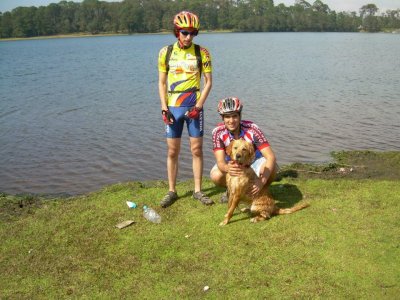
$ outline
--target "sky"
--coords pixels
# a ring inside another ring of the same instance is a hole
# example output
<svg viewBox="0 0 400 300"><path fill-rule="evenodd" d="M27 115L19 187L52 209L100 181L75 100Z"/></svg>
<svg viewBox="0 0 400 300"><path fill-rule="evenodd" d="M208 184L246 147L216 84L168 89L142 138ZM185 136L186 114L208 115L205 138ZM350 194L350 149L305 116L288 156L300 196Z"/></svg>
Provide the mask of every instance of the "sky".
<svg viewBox="0 0 400 300"><path fill-rule="evenodd" d="M379 13L385 12L390 9L391 10L400 9L400 0L321 0L323 3L328 5L331 10L335 10L336 12L347 11L354 11L358 13L360 8L365 5L372 3L376 5L379 9ZM294 5L295 1L293 0L274 0L274 4L277 5L280 3L282 3L288 6ZM313 4L315 0L305 0L311 4Z"/></svg>
<svg viewBox="0 0 400 300"><path fill-rule="evenodd" d="M358 13L360 8L364 5L371 3L375 4L379 9L379 13L385 12L389 9L392 10L396 9L400 9L400 0L322 0L322 2L328 5L331 10L335 10L336 12L347 11L354 11ZM19 6L46 6L51 3L58 3L60 0L0 0L0 11L3 12L10 11L15 8ZM295 0L274 0L274 4L277 5L281 3L285 4L287 6L291 6L295 4ZM104 0L110 2L119 2L122 0ZM316 0L305 0L311 4ZM80 0L71 0L74 2L83 2Z"/></svg>

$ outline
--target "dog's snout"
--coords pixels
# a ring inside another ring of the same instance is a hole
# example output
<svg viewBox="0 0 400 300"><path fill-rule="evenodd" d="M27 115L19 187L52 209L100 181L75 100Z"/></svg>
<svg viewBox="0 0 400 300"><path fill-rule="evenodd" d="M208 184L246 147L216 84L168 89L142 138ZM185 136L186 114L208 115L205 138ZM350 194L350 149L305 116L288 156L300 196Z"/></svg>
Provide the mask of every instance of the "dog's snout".
<svg viewBox="0 0 400 300"><path fill-rule="evenodd" d="M236 159L240 159L241 157L241 155L240 154L236 154Z"/></svg>

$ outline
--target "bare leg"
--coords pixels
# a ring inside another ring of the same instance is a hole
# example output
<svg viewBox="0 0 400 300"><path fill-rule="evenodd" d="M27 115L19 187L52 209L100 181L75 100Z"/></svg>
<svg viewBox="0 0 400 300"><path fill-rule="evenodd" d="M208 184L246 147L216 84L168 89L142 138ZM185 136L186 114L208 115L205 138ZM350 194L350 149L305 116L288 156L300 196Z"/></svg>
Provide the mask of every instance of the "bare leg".
<svg viewBox="0 0 400 300"><path fill-rule="evenodd" d="M178 171L178 159L180 151L181 143L181 138L167 138L167 144L168 148L167 157L167 171L168 175L169 191L176 192L176 183Z"/></svg>
<svg viewBox="0 0 400 300"><path fill-rule="evenodd" d="M203 139L202 137L196 138L191 137L190 140L190 145L192 156L192 164L194 179L195 188L194 186L194 192L198 192L201 191L202 184L203 164L203 150L202 152L203 144Z"/></svg>
<svg viewBox="0 0 400 300"><path fill-rule="evenodd" d="M226 173L222 172L218 167L219 166L216 166L212 168L210 172L210 177L214 184L218 186L225 187L226 187Z"/></svg>

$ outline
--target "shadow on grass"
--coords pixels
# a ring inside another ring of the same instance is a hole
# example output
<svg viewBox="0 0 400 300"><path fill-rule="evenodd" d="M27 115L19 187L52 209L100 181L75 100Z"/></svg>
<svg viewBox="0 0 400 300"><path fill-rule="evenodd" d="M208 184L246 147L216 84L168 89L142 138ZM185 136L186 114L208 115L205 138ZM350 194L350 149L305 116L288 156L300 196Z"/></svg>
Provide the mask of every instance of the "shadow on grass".
<svg viewBox="0 0 400 300"><path fill-rule="evenodd" d="M238 222L245 221L250 222L249 220L252 218L251 213L247 212L242 212L238 210L236 210L231 219L230 219L228 224L232 224ZM221 221L223 220L223 216L222 215ZM239 215L241 216L238 216Z"/></svg>
<svg viewBox="0 0 400 300"><path fill-rule="evenodd" d="M206 188L203 188L202 191L204 193L210 198L216 195L220 195L226 190L225 188L215 187L210 187ZM193 193L193 190L189 190L183 193L181 192L178 192L179 199L180 198L192 197Z"/></svg>
<svg viewBox="0 0 400 300"><path fill-rule="evenodd" d="M277 203L277 206L281 208L288 208L293 206L299 202L303 199L303 196L301 192L297 187L296 185L290 184L276 184L270 186L270 190L273 196L273 197Z"/></svg>
<svg viewBox="0 0 400 300"><path fill-rule="evenodd" d="M208 188L203 188L202 191L204 193L209 197L211 197L215 195L222 194L225 190L226 189L221 189L217 187L212 187ZM178 193L179 198L192 197L193 194L193 190L189 190L184 193Z"/></svg>
<svg viewBox="0 0 400 300"><path fill-rule="evenodd" d="M207 196L212 197L216 195L222 195L226 190L227 189L223 187L213 186L211 187L202 189L204 190L201 190L207 194Z"/></svg>
<svg viewBox="0 0 400 300"><path fill-rule="evenodd" d="M303 199L303 195L296 185L286 183L284 184L276 184L271 185L269 189L272 195L276 202L278 207L283 208L289 208L294 206ZM233 223L248 220L252 217L250 213L241 212L238 208L229 222L229 223ZM213 186L203 189L203 190L209 197L221 195L227 189L222 187ZM183 196L189 196L189 192L188 192Z"/></svg>
<svg viewBox="0 0 400 300"><path fill-rule="evenodd" d="M269 189L273 196L279 207L284 208L290 207L301 201L303 198L302 194L295 184L275 184L271 185ZM222 195L223 192L225 192L226 188L214 186L202 190L210 197L217 195ZM192 193L188 192L184 196L188 196Z"/></svg>

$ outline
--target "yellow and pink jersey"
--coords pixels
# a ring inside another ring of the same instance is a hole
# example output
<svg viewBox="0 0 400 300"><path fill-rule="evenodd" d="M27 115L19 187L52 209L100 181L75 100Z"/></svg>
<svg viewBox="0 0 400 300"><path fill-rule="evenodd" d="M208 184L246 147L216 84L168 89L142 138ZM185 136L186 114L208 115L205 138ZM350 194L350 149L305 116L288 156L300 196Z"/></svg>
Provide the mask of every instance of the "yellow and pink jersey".
<svg viewBox="0 0 400 300"><path fill-rule="evenodd" d="M197 63L197 58L195 52L195 48L193 43L189 48L185 49L179 47L177 41L173 46L167 69L166 62L166 58L168 46L164 47L160 50L158 60L158 68L159 72L168 73L167 79L168 99L167 106L180 107L189 107L195 105L200 96L201 73ZM202 72L207 73L212 73L211 56L206 48L200 47L200 51L202 64Z"/></svg>

